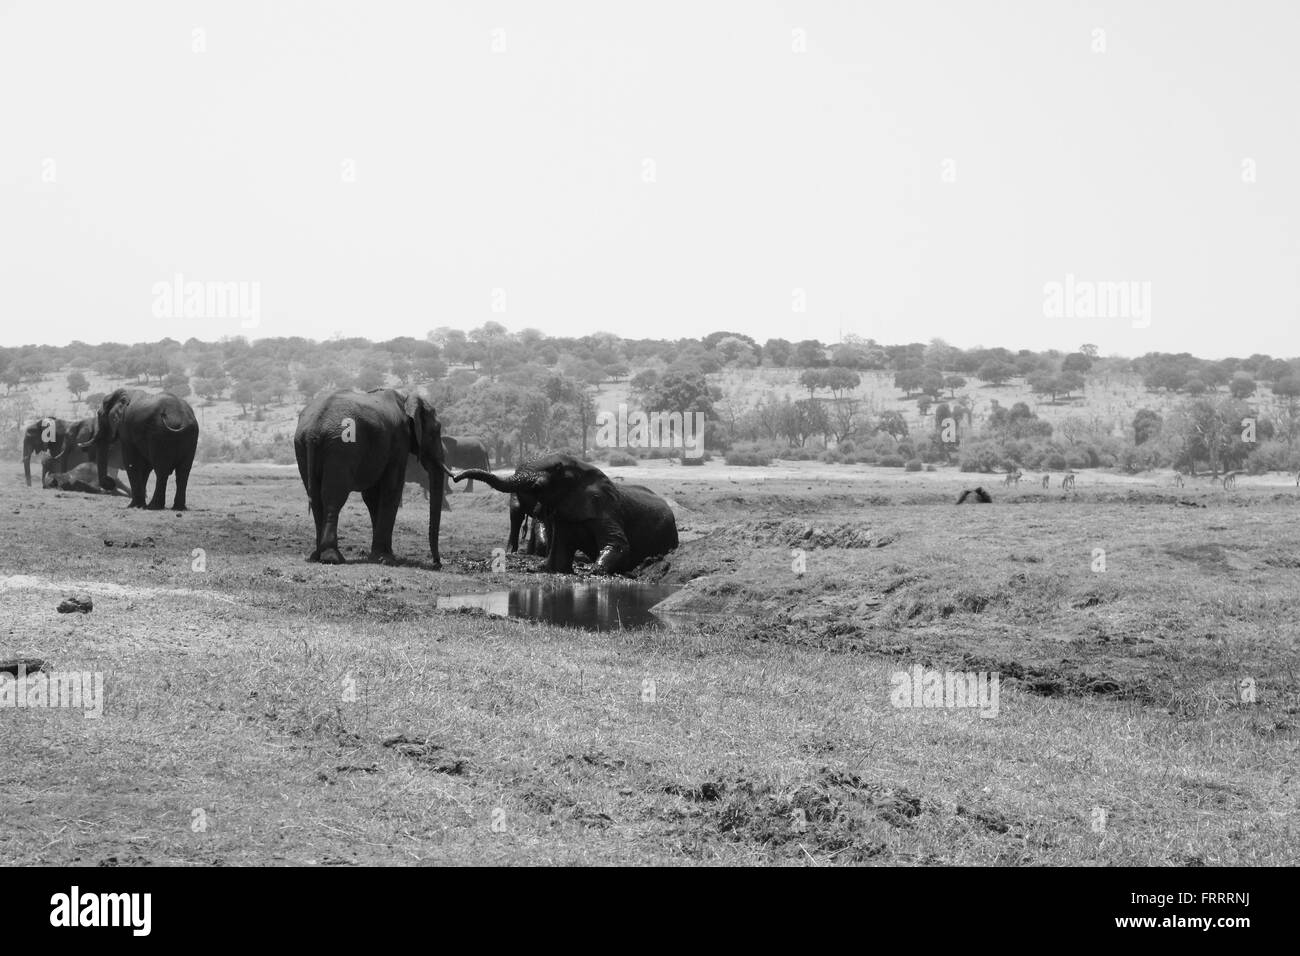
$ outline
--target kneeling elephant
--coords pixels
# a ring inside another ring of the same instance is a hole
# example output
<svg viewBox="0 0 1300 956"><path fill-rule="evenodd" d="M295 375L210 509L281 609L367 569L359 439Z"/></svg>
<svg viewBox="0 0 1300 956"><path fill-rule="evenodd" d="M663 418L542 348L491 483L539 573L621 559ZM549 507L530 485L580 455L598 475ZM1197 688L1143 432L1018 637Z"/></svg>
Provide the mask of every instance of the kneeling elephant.
<svg viewBox="0 0 1300 956"><path fill-rule="evenodd" d="M472 478L505 493L531 498L551 531L550 550L542 569L555 573L572 573L575 552L579 550L594 558L593 574L609 574L630 571L646 559L664 554L679 546L675 517L665 500L644 486L615 483L599 469L570 455L551 454L525 462L507 479L482 469L471 469L453 476L456 482Z"/></svg>

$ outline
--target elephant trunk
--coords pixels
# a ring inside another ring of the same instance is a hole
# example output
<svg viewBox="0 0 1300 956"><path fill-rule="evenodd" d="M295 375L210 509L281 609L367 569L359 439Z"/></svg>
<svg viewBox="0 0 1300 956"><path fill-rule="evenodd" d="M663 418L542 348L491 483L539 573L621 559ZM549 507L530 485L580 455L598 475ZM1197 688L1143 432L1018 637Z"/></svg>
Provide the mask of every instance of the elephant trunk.
<svg viewBox="0 0 1300 956"><path fill-rule="evenodd" d="M483 469L468 469L452 476L454 481L459 483L464 480L475 480L483 482L499 492L508 493L514 493L531 490L536 484L536 479L527 473L516 473L507 478L500 478L490 471Z"/></svg>
<svg viewBox="0 0 1300 956"><path fill-rule="evenodd" d="M27 436L24 440L23 453L23 464L24 474L27 486L31 487L31 476L30 463L32 454L37 450L38 446L31 436Z"/></svg>

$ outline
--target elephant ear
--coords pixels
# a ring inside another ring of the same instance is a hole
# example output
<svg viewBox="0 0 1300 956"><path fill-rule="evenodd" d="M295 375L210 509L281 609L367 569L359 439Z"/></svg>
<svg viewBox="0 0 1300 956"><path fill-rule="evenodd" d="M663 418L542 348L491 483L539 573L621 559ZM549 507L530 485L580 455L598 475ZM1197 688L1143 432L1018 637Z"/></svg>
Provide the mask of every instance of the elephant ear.
<svg viewBox="0 0 1300 956"><path fill-rule="evenodd" d="M417 455L422 462L431 458L442 459L441 427L433 407L418 395L412 394L405 398L404 408L409 430L411 452ZM436 444L436 448L425 448Z"/></svg>

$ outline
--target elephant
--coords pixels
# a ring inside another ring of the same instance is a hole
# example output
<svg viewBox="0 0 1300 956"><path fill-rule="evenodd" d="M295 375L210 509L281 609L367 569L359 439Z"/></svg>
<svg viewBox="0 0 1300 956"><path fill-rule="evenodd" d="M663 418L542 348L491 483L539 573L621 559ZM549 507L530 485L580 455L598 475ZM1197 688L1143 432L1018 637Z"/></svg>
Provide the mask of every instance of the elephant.
<svg viewBox="0 0 1300 956"><path fill-rule="evenodd" d="M108 489L108 469L111 446L117 442L130 486L132 508L144 508L147 483L151 470L156 478L154 493L146 506L153 511L164 508L168 478L175 473L176 484L173 511L187 511L186 495L188 480L197 448L199 425L192 408L181 399L168 393L150 393L137 389L119 388L103 399L88 440L81 442L80 447L96 451L100 485Z"/></svg>
<svg viewBox="0 0 1300 956"><path fill-rule="evenodd" d="M967 489L962 492L956 503L958 505L966 503L992 503L992 497L981 486L974 489Z"/></svg>
<svg viewBox="0 0 1300 956"><path fill-rule="evenodd" d="M404 487L408 460L413 453L428 474L448 472L443 459L440 424L434 408L419 396L382 388L369 391L337 390L316 398L301 411L293 440L298 468L309 498L316 531L315 546L307 560L330 564L345 563L338 545L337 518L351 492L360 490L372 521L371 557L383 564L397 563L392 550L392 534ZM443 495L443 481L430 481L428 536L433 568L441 568L439 540Z"/></svg>
<svg viewBox="0 0 1300 956"><path fill-rule="evenodd" d="M53 457L61 456L66 450L67 434L70 423L62 419L48 417L40 419L26 427L24 432L23 451L23 466L26 485L31 487L31 473L30 462L33 453L48 453Z"/></svg>
<svg viewBox="0 0 1300 956"><path fill-rule="evenodd" d="M477 469L490 470L491 466L487 444L481 438L458 436L443 436L443 443L446 463L450 469ZM467 493L473 491L473 480L468 480L465 487Z"/></svg>
<svg viewBox="0 0 1300 956"><path fill-rule="evenodd" d="M120 495L125 496L129 494L115 478L109 477L107 486L100 486L97 463L86 461L65 472L52 471L43 475L42 482L44 488L92 494Z"/></svg>
<svg viewBox="0 0 1300 956"><path fill-rule="evenodd" d="M575 553L581 551L595 559L593 573L600 575L630 571L646 559L673 550L679 545L675 518L667 503L650 489L636 485L617 484L596 467L566 454L550 454L522 463L509 478L499 478L488 470L473 469L453 475L456 482L473 478L484 482L497 491L518 495L525 508L529 497L536 501L551 532L550 550L542 570L554 573L572 573Z"/></svg>
<svg viewBox="0 0 1300 956"><path fill-rule="evenodd" d="M507 544L507 552L517 553L519 549L519 540L522 527L526 520L529 525L527 544L525 554L532 555L548 556L551 537L551 525L535 497L526 492L511 493L509 501L510 521L510 533Z"/></svg>
<svg viewBox="0 0 1300 956"><path fill-rule="evenodd" d="M81 444L93 435L96 420L93 416L67 423L66 439L62 444L62 453L45 456L41 461L42 477L42 487L50 487L46 480L50 475L68 472L84 462L94 463L95 456ZM119 473L123 466L121 447L120 443L113 443L109 448L108 469L110 475L120 488L125 486Z"/></svg>
<svg viewBox="0 0 1300 956"><path fill-rule="evenodd" d="M444 461L448 468L475 468L490 469L490 460L486 444L481 439L452 436L443 436ZM408 463L405 482L419 484L427 499L429 482L428 474L413 457ZM452 488L444 474L444 495L452 493ZM473 489L473 480L467 483L465 490L470 493ZM444 510L451 509L444 496Z"/></svg>

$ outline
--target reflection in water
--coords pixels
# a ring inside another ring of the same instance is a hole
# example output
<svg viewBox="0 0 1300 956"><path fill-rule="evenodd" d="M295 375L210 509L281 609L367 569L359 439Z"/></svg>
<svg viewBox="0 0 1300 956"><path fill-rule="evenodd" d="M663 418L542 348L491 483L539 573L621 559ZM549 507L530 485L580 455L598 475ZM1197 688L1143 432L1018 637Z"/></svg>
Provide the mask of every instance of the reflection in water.
<svg viewBox="0 0 1300 956"><path fill-rule="evenodd" d="M531 584L505 591L445 596L438 598L437 607L447 609L466 607L482 608L489 614L530 619L549 623L575 626L594 631L661 627L664 622L648 610L676 591L677 587L613 581L561 585Z"/></svg>

